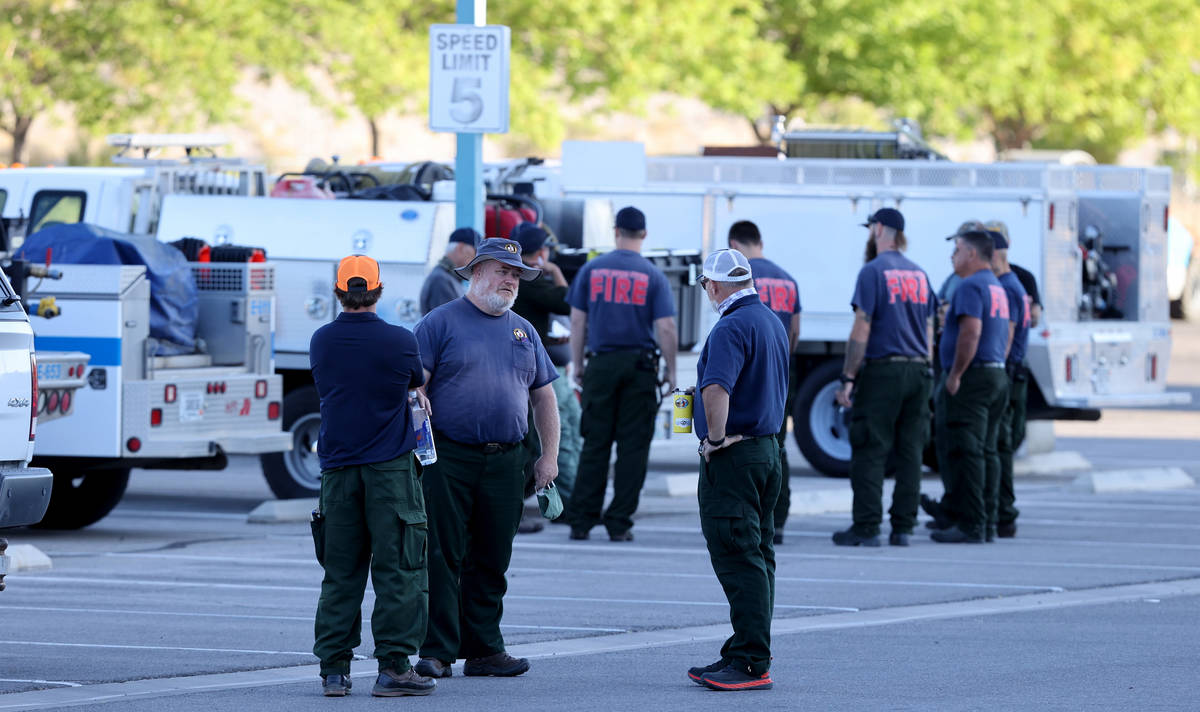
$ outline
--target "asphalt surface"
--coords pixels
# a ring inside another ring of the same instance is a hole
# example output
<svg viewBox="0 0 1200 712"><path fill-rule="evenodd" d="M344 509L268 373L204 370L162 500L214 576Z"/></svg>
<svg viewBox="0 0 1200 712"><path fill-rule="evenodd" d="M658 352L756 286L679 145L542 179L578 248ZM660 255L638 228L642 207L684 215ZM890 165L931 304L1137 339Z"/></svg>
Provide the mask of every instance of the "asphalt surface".
<svg viewBox="0 0 1200 712"><path fill-rule="evenodd" d="M1071 489L1073 474L1018 479L1018 538L981 546L935 544L919 532L910 548L848 549L831 546L829 534L849 524L848 513L792 517L779 553L773 691L736 694L709 692L686 681L686 668L714 661L728 629L728 608L707 560L694 498L646 495L630 543L610 543L599 528L590 542L569 542L565 526L517 538L505 605L504 632L511 651L532 658L533 670L521 679L444 679L433 696L408 703L369 698L375 667L367 621L352 696L341 701L322 698L312 653L312 623L321 577L306 524L247 524L245 514L270 496L255 461L242 457L221 473L135 471L127 496L111 516L79 532L8 531L11 544L35 544L54 559L52 571L12 573L0 598L0 711L65 706L102 710L300 710L411 704L427 709L705 710L752 704L764 709L1077 710L1192 710L1200 708L1195 682L1200 650L1200 489L1092 495ZM1183 410L1124 413L1154 438L1107 419L1060 435L1059 447L1080 451L1100 470L1137 466L1178 466L1200 479L1200 430L1185 438L1170 429L1179 418L1200 415L1200 403ZM849 487L800 467L791 480L796 490ZM651 477L688 469L658 457ZM1200 330L1188 326L1181 343L1200 344ZM930 476L922 489L937 495L941 484ZM373 596L368 592L363 617L369 619Z"/></svg>

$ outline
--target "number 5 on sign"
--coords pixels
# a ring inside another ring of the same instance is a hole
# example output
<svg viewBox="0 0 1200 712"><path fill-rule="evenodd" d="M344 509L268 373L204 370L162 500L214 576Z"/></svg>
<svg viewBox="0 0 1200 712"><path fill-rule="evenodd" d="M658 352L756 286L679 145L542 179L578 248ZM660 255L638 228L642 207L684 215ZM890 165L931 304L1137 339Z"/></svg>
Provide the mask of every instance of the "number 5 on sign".
<svg viewBox="0 0 1200 712"><path fill-rule="evenodd" d="M458 133L504 133L508 132L509 114L508 97L509 79L510 29L505 26L479 26L456 24L440 24L430 26L430 85L429 122L431 130Z"/></svg>

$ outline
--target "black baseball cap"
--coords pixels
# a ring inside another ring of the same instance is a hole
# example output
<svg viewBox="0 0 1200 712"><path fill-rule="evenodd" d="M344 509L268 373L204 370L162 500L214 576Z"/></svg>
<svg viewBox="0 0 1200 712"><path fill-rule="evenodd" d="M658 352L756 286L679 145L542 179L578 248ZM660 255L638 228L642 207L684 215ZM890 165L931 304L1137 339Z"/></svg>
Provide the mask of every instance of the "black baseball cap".
<svg viewBox="0 0 1200 712"><path fill-rule="evenodd" d="M510 239L520 243L522 250L522 254L529 254L542 249L548 239L548 235L545 229L535 223L526 221L518 224L510 233Z"/></svg>
<svg viewBox="0 0 1200 712"><path fill-rule="evenodd" d="M449 238L449 243L460 242L475 247L482 239L480 233L474 229L469 227L462 227L453 231Z"/></svg>
<svg viewBox="0 0 1200 712"><path fill-rule="evenodd" d="M1000 231L989 229L986 231L993 241L994 249L1008 249L1009 244L1004 235Z"/></svg>
<svg viewBox="0 0 1200 712"><path fill-rule="evenodd" d="M897 210L893 208L881 208L869 217L867 221L861 225L868 228L872 223L879 223L885 226L899 231L903 231L905 224L904 216Z"/></svg>
<svg viewBox="0 0 1200 712"><path fill-rule="evenodd" d="M615 222L615 227L632 232L641 231L646 229L645 217L642 211L632 206L628 206L619 210L616 215Z"/></svg>

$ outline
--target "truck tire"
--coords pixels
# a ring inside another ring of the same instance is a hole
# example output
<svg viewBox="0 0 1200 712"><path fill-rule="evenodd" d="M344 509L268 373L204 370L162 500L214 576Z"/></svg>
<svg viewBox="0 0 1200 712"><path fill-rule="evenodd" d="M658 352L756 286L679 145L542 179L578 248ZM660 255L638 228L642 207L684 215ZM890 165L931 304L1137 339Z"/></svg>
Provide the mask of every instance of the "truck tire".
<svg viewBox="0 0 1200 712"><path fill-rule="evenodd" d="M1171 317L1194 323L1200 323L1200 260L1193 256L1188 271L1180 299L1171 302Z"/></svg>
<svg viewBox="0 0 1200 712"><path fill-rule="evenodd" d="M293 447L291 451L278 453L268 453L260 456L263 473L272 492L280 499L306 498L319 496L321 483L321 471L316 450L320 427L319 397L314 385L304 385L285 394L282 413L284 430L293 433Z"/></svg>
<svg viewBox="0 0 1200 712"><path fill-rule="evenodd" d="M126 489L130 475L130 468L106 469L89 469L74 471L54 470L51 498L46 514L40 523L32 526L42 529L73 530L88 526L102 519L118 504Z"/></svg>
<svg viewBox="0 0 1200 712"><path fill-rule="evenodd" d="M793 408L793 430L796 442L803 455L812 467L826 476L843 477L848 476L851 453L849 437L849 411L841 408L835 402L836 392L840 385L837 379L843 363L835 359L826 361L812 369L799 386Z"/></svg>

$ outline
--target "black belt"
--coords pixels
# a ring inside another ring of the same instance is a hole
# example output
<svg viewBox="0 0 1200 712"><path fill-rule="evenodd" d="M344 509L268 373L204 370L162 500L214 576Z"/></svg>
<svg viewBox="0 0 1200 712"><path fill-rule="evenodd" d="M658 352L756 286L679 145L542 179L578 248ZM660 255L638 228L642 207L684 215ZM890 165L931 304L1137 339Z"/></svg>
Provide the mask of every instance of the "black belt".
<svg viewBox="0 0 1200 712"><path fill-rule="evenodd" d="M974 362L969 365L969 368L981 368L1004 369L1006 365L1002 362Z"/></svg>
<svg viewBox="0 0 1200 712"><path fill-rule="evenodd" d="M464 443L453 440L439 433L435 433L435 441L440 440L461 448L476 451L485 454L495 454L509 452L522 444L522 441L518 441L509 443L491 442L474 444L470 443Z"/></svg>
<svg viewBox="0 0 1200 712"><path fill-rule="evenodd" d="M928 366L930 361L925 357L915 356L901 356L897 355L878 358L865 359L867 363L890 363L895 362L916 363Z"/></svg>

